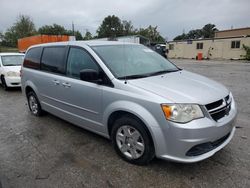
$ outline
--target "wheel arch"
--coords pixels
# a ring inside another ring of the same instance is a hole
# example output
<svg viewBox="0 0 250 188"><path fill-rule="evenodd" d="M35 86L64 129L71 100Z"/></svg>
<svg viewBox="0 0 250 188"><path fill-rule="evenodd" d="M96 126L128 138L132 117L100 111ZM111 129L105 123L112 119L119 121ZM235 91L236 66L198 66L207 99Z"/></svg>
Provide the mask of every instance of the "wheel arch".
<svg viewBox="0 0 250 188"><path fill-rule="evenodd" d="M122 101L124 102L114 102L117 104L111 104L106 111L105 113L104 111L104 116L105 120L104 120L106 127L108 136L110 137L113 124L114 124L115 120L122 116L129 116L139 121L144 125L146 130L152 141L155 149L157 148L156 140L153 127L159 128L159 126L156 120L150 112L143 107L135 103L127 101L128 102ZM114 108L114 106L123 106L123 108ZM112 109L108 114L107 110L109 109L112 108Z"/></svg>
<svg viewBox="0 0 250 188"><path fill-rule="evenodd" d="M33 91L33 92L35 91L31 88L33 87L27 86L25 89L25 95L27 96L29 92Z"/></svg>
<svg viewBox="0 0 250 188"><path fill-rule="evenodd" d="M39 100L40 96L39 98L39 94L37 90L37 89L33 83L29 81L28 80L25 84L24 89L24 93L27 98L27 96L28 92L33 91L35 93Z"/></svg>

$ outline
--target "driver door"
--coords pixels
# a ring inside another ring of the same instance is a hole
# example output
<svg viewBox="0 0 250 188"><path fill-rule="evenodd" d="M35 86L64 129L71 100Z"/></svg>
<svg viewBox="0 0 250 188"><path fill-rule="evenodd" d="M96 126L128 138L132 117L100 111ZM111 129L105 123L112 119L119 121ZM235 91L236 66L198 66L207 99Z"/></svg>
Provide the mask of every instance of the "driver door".
<svg viewBox="0 0 250 188"><path fill-rule="evenodd" d="M80 80L80 71L86 69L93 69L99 72L100 68L99 67L93 58L85 49L77 47L70 47L68 56L66 73L66 77L63 78L62 83L63 89L61 95L63 99L65 105L65 109L71 114L72 121L82 127L89 129L96 132L103 132L104 130L102 124L102 98L103 86L98 84Z"/></svg>

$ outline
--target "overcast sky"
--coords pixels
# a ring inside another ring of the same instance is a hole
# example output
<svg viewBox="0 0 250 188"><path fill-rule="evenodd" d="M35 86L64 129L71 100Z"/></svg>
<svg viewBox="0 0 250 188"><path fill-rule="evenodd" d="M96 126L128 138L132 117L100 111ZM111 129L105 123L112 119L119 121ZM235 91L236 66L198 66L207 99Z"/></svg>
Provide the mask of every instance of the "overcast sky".
<svg viewBox="0 0 250 188"><path fill-rule="evenodd" d="M87 29L94 34L96 30L105 16L114 14L123 20L131 20L135 28L142 27L146 27L149 25L158 26L160 32L163 37L166 37L170 40L184 31L187 32L192 29L200 28L208 23L214 23L219 30L234 28L243 27L250 27L250 0L164 0L47 0L0 0L0 7L1 11L0 20L0 31L4 32L15 22L18 15L21 14L29 15L33 20L37 28L45 24L49 25L55 23L62 25L67 29L71 29L72 21L74 22L76 29L83 33L85 33Z"/></svg>

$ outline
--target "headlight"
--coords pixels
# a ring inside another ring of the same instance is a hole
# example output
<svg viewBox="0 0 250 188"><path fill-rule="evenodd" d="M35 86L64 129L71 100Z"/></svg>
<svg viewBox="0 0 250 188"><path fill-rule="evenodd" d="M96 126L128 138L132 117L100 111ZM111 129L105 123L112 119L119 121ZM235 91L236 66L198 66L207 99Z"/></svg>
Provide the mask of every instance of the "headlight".
<svg viewBox="0 0 250 188"><path fill-rule="evenodd" d="M9 77L16 77L21 75L17 72L11 71L10 71L6 73L6 76Z"/></svg>
<svg viewBox="0 0 250 188"><path fill-rule="evenodd" d="M167 120L168 120L180 123L186 123L192 121L192 120L204 117L204 115L199 105L193 104L162 104L161 106L165 116Z"/></svg>

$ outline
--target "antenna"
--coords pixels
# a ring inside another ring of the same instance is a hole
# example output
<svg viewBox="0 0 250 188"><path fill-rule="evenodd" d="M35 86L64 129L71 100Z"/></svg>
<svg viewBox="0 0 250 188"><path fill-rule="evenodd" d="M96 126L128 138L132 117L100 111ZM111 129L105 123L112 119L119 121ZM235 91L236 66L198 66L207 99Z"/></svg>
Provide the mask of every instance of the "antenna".
<svg viewBox="0 0 250 188"><path fill-rule="evenodd" d="M126 69L127 67L126 66L127 64L125 60L124 65L125 80L124 83L127 84L127 80ZM123 51L124 61L125 59L125 40L123 39L122 38L123 42Z"/></svg>
<svg viewBox="0 0 250 188"><path fill-rule="evenodd" d="M74 29L74 22L72 20L72 28L73 36L75 36Z"/></svg>

